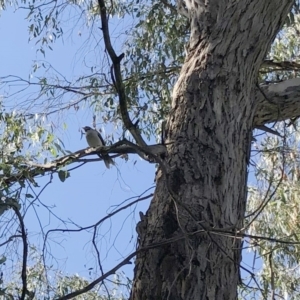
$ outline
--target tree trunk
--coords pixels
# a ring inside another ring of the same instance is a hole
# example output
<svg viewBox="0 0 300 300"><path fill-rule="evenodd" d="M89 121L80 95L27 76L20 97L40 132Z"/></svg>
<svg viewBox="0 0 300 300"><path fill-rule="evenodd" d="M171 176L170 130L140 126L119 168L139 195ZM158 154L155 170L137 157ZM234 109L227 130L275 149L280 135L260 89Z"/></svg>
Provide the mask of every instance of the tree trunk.
<svg viewBox="0 0 300 300"><path fill-rule="evenodd" d="M239 267L241 259L241 240L234 237L234 233L242 229L247 195L247 168L250 152L253 123L256 107L254 92L259 68L273 39L283 23L293 1L283 0L211 1L185 0L191 22L191 34L187 57L173 93L173 99L166 132L168 153L164 161L166 168L158 172L156 192L147 214L138 226L139 240L139 249L145 249L137 255L131 300L221 299L236 299L239 280ZM232 231L232 236L216 234L215 229Z"/></svg>

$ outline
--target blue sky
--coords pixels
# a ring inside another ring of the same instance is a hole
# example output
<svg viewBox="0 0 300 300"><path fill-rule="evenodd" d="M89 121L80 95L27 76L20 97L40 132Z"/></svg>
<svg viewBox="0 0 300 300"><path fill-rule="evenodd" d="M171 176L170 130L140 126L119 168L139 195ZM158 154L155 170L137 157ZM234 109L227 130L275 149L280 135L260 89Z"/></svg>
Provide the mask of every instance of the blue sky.
<svg viewBox="0 0 300 300"><path fill-rule="evenodd" d="M92 225L125 200L141 194L154 185L155 166L143 161L137 155L130 155L128 163L123 159L116 158L117 167L107 170L103 162L93 162L85 165L71 172L71 176L63 184L55 174L52 182L42 193L39 198L40 204L35 207L39 215L39 219L31 208L25 218L26 224L32 238L41 248L42 244L42 235L39 221L45 232L50 229L64 228L60 221L50 214L45 206L53 207L52 211L62 219L71 221L81 226ZM13 12L12 10L2 12L0 19L0 37L2 45L0 49L1 65L0 76L15 75L28 79L34 60L44 59L41 53L36 51L35 41L28 42L28 23L25 19L24 11ZM106 272L135 249L136 236L135 227L139 219L138 215L139 211L145 211L149 204L149 199L119 214L102 225L99 234L98 243L103 259L103 267ZM95 255L91 245L91 234L75 233L69 234L55 233L50 236L52 240L57 239L48 249L58 261L52 260L49 254L47 258L68 274L77 273L83 276L88 276L88 268L95 267ZM83 49L78 51L85 39L74 31L72 35L56 41L52 51L46 52L46 58L58 71L70 78L87 71L80 59L83 54L85 59L95 50ZM82 106L78 112L71 110L64 114L55 125L58 133L67 150L73 152L86 147L85 138L81 136L80 128L86 125L91 125L94 112L88 105ZM38 180L40 188L35 190L36 195L49 180L49 176ZM123 268L127 274L131 273L133 266ZM19 95L8 100L17 104ZM66 130L61 127L64 121L68 126ZM68 228L76 228L69 223ZM106 130L109 135L109 129L101 128ZM154 192L152 188L148 193Z"/></svg>

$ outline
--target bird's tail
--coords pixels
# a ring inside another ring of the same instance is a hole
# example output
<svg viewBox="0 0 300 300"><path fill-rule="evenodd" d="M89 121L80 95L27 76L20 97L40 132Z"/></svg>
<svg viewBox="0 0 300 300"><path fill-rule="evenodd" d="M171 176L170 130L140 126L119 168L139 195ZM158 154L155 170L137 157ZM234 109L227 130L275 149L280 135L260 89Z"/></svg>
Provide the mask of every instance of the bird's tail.
<svg viewBox="0 0 300 300"><path fill-rule="evenodd" d="M103 160L105 164L108 169L110 168L110 165L115 165L115 163L113 159L108 155L102 155Z"/></svg>

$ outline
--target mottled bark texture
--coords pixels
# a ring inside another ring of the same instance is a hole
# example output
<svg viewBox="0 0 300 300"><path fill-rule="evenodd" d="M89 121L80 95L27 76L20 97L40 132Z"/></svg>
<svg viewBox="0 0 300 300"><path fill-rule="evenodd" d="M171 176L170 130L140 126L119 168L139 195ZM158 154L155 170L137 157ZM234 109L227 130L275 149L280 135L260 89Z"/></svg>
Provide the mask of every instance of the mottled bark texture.
<svg viewBox="0 0 300 300"><path fill-rule="evenodd" d="M168 153L164 161L167 169L158 171L156 192L146 216L138 226L140 249L170 239L184 237L177 241L140 252L137 256L131 300L143 300L236 299L239 279L239 266L241 258L241 243L239 239L214 233L210 228L228 230L235 232L242 228L245 210L247 173L254 117L258 106L255 96L258 70L276 34L282 25L292 5L293 0L245 0L241 1L217 0L185 0L191 22L191 36L186 60L173 93L172 108L168 119L167 132Z"/></svg>
<svg viewBox="0 0 300 300"><path fill-rule="evenodd" d="M254 119L254 126L257 126L272 122L282 121L283 120L300 116L300 78L294 78L275 84L271 84L266 86L262 86L256 90L255 100L257 103L257 107Z"/></svg>

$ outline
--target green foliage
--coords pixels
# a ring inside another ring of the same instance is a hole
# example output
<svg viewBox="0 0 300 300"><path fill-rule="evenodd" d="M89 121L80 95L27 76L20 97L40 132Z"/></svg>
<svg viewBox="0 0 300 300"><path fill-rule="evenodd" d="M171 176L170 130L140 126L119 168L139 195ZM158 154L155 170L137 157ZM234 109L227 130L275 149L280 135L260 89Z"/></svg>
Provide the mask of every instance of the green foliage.
<svg viewBox="0 0 300 300"><path fill-rule="evenodd" d="M61 143L54 135L51 128L48 130L46 125L43 120L39 118L27 117L24 114L12 112L6 112L4 108L0 106L0 155L0 184L2 188L0 191L2 196L10 194L12 188L8 182L8 180L16 174L21 175L34 183L34 179L30 175L30 163L37 162L41 159L45 160L48 158L52 159L64 153L63 149L60 145ZM18 183L23 187L24 179Z"/></svg>
<svg viewBox="0 0 300 300"><path fill-rule="evenodd" d="M277 68L269 68L261 70L262 74L261 79L264 81L272 81L276 82L291 78L299 77L300 73L299 74L298 68L287 67L284 63L287 62L298 63L300 62L299 58L300 50L299 46L300 44L300 39L299 35L300 29L300 19L298 3L295 7L294 11L291 12L288 17L285 25L281 31L274 40L271 50L266 58L272 60L275 62L279 62L283 64Z"/></svg>
<svg viewBox="0 0 300 300"><path fill-rule="evenodd" d="M44 300L57 299L68 294L79 290L85 287L89 282L89 281L77 275L63 275L62 272L54 270L53 267L45 267L41 257L33 246L30 252L30 266L27 267L27 287L33 296L33 299L39 300L43 299ZM126 300L128 295L126 293L127 289L121 289L126 284L124 276L120 274L112 277L112 284L102 285L98 285L92 290L87 292L82 295L78 295L75 299L80 300L104 300L108 299L113 300ZM2 294L7 299L18 299L18 295L20 295L22 284L20 279L21 277L21 269L15 271L9 282L5 281L4 283L0 281L0 295ZM1 285L5 284L6 287L1 289ZM107 294L108 290L110 295L108 298ZM0 271L1 269L1 261L0 263Z"/></svg>
<svg viewBox="0 0 300 300"><path fill-rule="evenodd" d="M112 25L120 17L130 24L131 20L135 20L129 28L120 33L126 36L123 41L123 46L120 52L125 52L125 57L122 62L122 70L128 104L128 110L133 121L138 120L142 131L149 139L154 133L157 137L161 127L161 123L165 118L169 110L172 90L184 59L184 47L188 40L189 23L186 17L179 16L175 5L165 5L158 1L131 1L123 2L113 1L107 3ZM49 67L46 63L36 61L33 66L33 73L39 72L43 69L47 70L47 76L40 76L35 84L41 86L36 99L41 99L46 96L51 103L51 98L57 102L68 93L72 93L78 97L78 103L87 100L104 122L114 123L117 129L124 130L123 125L120 121L120 114L117 95L111 79L110 65L105 62L100 65L96 64L90 67L90 75L79 77L72 82L68 82L58 74L50 78ZM67 18L77 20L78 28L86 27L82 32L89 31L101 38L102 31L94 28L94 24L99 21L97 2L89 1L53 2L48 3L44 2L26 2L29 12L27 16L30 40L34 39L43 58L46 54L46 50L52 48L56 40L62 37L64 32L70 30L62 27Z"/></svg>
<svg viewBox="0 0 300 300"><path fill-rule="evenodd" d="M277 297L286 298L287 295L292 296L290 299L298 299L300 296L300 278L298 269L300 257L299 253L300 229L300 188L299 184L300 172L300 165L299 148L300 144L299 125L299 121L293 126L288 126L284 123L279 123L275 129L285 136L285 140L274 136L268 136L259 143L256 144L253 151L261 155L256 164L256 173L257 185L249 187L248 211L245 225L248 229L249 233L256 236L261 236L270 237L270 239L262 240L251 239L252 248L260 259L262 266L258 277L263 291L257 291L256 297L262 293L265 298L269 298L272 292L276 293Z"/></svg>
<svg viewBox="0 0 300 300"><path fill-rule="evenodd" d="M126 60L124 64L125 77L130 78L126 84L126 89L131 106L135 108L134 113L134 117L139 118L143 121L144 132L149 136L154 133L158 133L160 121L164 120L169 110L171 98L171 92L177 78L184 59L184 46L188 40L188 36L189 24L187 19L177 14L176 7L172 10L158 2L153 1L147 5L147 1L137 14L139 21L135 26L132 36L125 44L126 48Z"/></svg>

